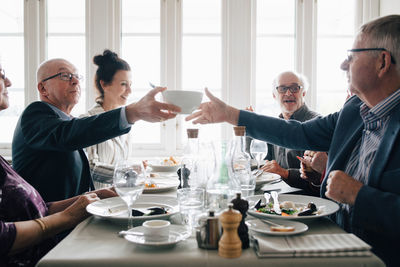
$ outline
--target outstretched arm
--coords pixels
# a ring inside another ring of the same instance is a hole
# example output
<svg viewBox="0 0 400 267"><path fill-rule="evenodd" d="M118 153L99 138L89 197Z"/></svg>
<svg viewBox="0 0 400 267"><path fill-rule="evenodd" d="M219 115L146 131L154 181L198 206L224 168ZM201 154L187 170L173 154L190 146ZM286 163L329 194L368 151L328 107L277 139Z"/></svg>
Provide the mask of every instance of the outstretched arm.
<svg viewBox="0 0 400 267"><path fill-rule="evenodd" d="M186 117L185 121L193 120L193 124L205 124L214 123L227 122L233 125L237 125L239 116L239 110L233 107L228 105L210 93L206 87L205 89L205 93L210 100L209 102L202 103L199 107L199 111L196 112Z"/></svg>

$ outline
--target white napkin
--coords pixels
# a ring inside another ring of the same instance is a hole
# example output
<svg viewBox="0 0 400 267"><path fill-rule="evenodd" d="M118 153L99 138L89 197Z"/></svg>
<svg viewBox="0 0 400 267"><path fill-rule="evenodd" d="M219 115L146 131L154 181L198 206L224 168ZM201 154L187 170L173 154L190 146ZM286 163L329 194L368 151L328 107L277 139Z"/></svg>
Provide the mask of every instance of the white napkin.
<svg viewBox="0 0 400 267"><path fill-rule="evenodd" d="M254 239L256 252L259 257L327 257L350 256L368 256L372 255L370 251L371 247L366 243L353 234L344 233L342 234L324 234L312 235L286 236L282 237L261 235L254 235Z"/></svg>

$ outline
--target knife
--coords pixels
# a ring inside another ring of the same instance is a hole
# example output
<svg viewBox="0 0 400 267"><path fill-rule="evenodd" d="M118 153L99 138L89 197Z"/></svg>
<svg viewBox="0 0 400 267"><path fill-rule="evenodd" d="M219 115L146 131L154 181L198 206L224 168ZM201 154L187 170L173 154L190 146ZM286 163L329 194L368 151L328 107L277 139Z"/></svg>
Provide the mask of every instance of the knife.
<svg viewBox="0 0 400 267"><path fill-rule="evenodd" d="M278 196L277 192L276 191L272 191L271 194L272 197L274 202L273 207L273 209L275 213L280 215L281 214L281 210L279 205Z"/></svg>

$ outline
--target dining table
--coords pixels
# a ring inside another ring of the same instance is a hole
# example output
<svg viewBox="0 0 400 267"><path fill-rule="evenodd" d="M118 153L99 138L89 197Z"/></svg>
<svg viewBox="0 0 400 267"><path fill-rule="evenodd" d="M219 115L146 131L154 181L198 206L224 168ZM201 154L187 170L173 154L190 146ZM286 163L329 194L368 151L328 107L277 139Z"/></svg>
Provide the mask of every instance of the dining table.
<svg viewBox="0 0 400 267"><path fill-rule="evenodd" d="M243 249L240 257L234 258L224 258L218 255L218 250L210 250L199 248L196 239L195 232L188 238L171 246L163 247L154 247L144 246L132 243L117 234L122 230L126 230L126 226L97 216L90 216L74 228L71 233L67 236L41 259L36 266L40 267L53 266L97 266L185 266L227 266L231 267L238 266L322 266L326 267L331 266L351 267L360 266L386 266L373 252L366 256L341 256L329 257L321 256L299 257L260 257L256 255L254 241L250 243L250 248ZM300 235L337 234L346 232L326 217L303 221L308 226L308 230ZM299 190L289 188L286 184L275 183L270 187L282 193L294 193ZM176 189L164 191L151 193L153 197L176 196ZM268 186L264 184L256 194L262 193L264 190L268 191Z"/></svg>

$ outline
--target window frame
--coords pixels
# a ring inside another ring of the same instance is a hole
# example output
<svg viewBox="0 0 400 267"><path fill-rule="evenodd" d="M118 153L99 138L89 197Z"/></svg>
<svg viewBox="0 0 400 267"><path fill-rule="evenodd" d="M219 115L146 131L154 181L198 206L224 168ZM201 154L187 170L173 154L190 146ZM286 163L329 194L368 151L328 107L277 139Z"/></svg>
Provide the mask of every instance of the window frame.
<svg viewBox="0 0 400 267"><path fill-rule="evenodd" d="M222 9L221 17L222 21L222 99L235 107L242 108L255 102L255 24L256 0L238 0L234 1L220 0ZM85 0L86 6L86 71L89 78L85 79L86 91L86 110L93 105L95 97L93 79L96 69L92 62L92 57L107 48L121 53L121 0ZM24 102L26 107L29 103L39 100L36 88L36 70L38 65L46 59L46 0L19 0L24 2L24 34L25 64L24 68L25 76ZM180 88L180 73L175 71L180 69L181 60L180 47L182 23L181 5L183 0L160 0L161 6L161 75L161 82L171 88ZM316 35L316 16L318 0L296 0L296 5L296 70L303 73L309 77L311 86L306 96L306 100L312 108L316 107L317 97L315 93ZM135 147L138 156L165 155L181 153L183 145L180 141L181 125L178 120L168 120L161 125L162 137L160 146L146 145ZM379 16L379 8L382 0L357 0L356 28L365 22ZM224 123L220 137L223 141L232 138L232 127ZM11 143L0 143L0 154L7 156L11 156Z"/></svg>

